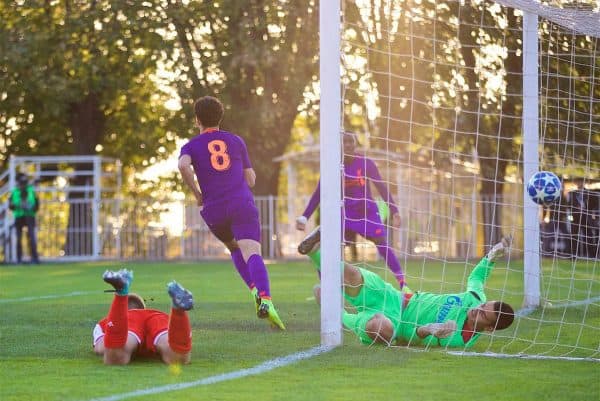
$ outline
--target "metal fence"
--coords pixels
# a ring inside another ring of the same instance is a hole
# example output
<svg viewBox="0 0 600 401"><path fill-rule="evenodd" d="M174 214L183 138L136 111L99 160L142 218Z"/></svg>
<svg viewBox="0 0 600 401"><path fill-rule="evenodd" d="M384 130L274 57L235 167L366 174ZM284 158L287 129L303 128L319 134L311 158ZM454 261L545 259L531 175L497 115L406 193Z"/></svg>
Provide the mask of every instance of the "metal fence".
<svg viewBox="0 0 600 401"><path fill-rule="evenodd" d="M131 260L196 260L229 258L227 250L211 233L200 217L198 208L191 203L179 202L161 204L151 199L103 199L96 206L91 199L60 200L56 199L43 201L38 218L38 250L43 261L112 259ZM483 254L483 214L491 211L481 209L488 204L475 197L445 197L422 194L405 199L400 208L402 227L389 229L389 242L400 255L407 258L427 256L446 259L461 259L477 257ZM262 223L262 252L266 259L287 259L300 257L295 249L306 233L295 230L295 217L301 213L307 198L267 197L256 197ZM522 242L522 210L518 200L511 197L499 197L495 200L503 205L502 221L497 222L502 228L516 236L516 250ZM377 259L377 252L372 244L359 237L353 245L359 259ZM12 261L11 246L14 236L5 232L0 237L4 246L3 261ZM98 225L94 226L91 211L95 205L99 211ZM310 219L313 227L318 221L318 215ZM27 256L27 245L23 252Z"/></svg>

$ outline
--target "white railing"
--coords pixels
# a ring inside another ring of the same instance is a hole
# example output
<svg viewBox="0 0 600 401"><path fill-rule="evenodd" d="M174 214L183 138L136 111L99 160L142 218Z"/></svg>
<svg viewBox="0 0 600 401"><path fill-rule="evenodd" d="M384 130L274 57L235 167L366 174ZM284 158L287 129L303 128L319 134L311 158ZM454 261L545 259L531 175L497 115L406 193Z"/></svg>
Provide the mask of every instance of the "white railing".
<svg viewBox="0 0 600 401"><path fill-rule="evenodd" d="M225 259L229 257L226 248L212 235L200 216L198 208L192 203L178 202L157 205L154 199L123 200L116 198L103 198L96 207L93 198L69 200L58 197L43 199L38 217L38 250L43 261L66 261L107 259L140 260L192 260ZM489 216L484 221L491 221L494 213L488 209L494 202L479 200L479 197L448 197L417 195L409 198L399 208L402 218L401 228L390 230L390 241L400 258L472 259L481 256L485 250L483 246L484 212ZM308 198L295 198L290 201L287 197L264 196L256 198L262 224L262 252L266 259L298 259L297 246L304 236L316 223L318 216L312 217L305 233L295 230L295 217L300 214ZM596 210L585 227L579 227L577 215L583 215L582 211L563 205L560 214L560 222L542 222L542 252L567 257L574 252L583 257L598 257L599 226L587 224L595 222ZM506 196L493 198L502 206L501 221L494 223L504 229L503 234L512 234L516 237L512 255L518 255L523 249L521 206L515 196ZM359 237L354 244L357 260L377 260L377 252L372 244ZM4 247L0 260L13 260L5 240L15 239L5 235L2 239ZM97 226L92 218L94 208L98 213ZM349 258L353 257L351 245L345 254Z"/></svg>
<svg viewBox="0 0 600 401"><path fill-rule="evenodd" d="M24 156L10 155L8 169L0 175L0 242L3 260L14 261L16 251L14 234L12 229L13 216L8 211L8 200L10 192L15 186L17 174L24 173L31 182L35 183L35 190L42 203L42 210L38 217L38 233L41 255L47 260L55 260L63 258L87 260L105 258L100 242L100 231L104 224L103 219L110 219L110 215L119 216L118 210L112 209L101 218L99 209L106 203L102 199L118 196L121 185L121 165L119 160L93 155L35 156ZM114 204L118 204L118 200L110 200Z"/></svg>
<svg viewBox="0 0 600 401"><path fill-rule="evenodd" d="M96 226L91 216L95 205L93 199L76 199L69 201L57 198L43 201L38 216L38 248L42 260L138 259L143 260L171 260L176 259L193 260L229 258L226 249L210 232L200 216L198 208L191 203L177 202L162 204L158 210L155 200L123 200L111 198L102 199L96 208L99 212ZM483 247L474 245L483 241L479 237L482 202L473 202L472 198L458 199L448 199L437 197L422 199L416 197L400 207L403 223L399 229L390 230L390 242L401 257L471 258L481 255ZM289 205L287 197L266 196L256 198L262 225L262 252L267 259L280 259L299 258L297 246L307 232L316 224L317 216L313 216L305 233L295 230L295 217L300 214L307 198L292 200L293 205ZM521 227L517 201L512 198L502 203L504 209L502 227ZM359 259L377 259L377 253L373 245L359 237L355 244ZM516 237L517 244L522 243L522 238ZM289 215L291 211L296 211L293 216Z"/></svg>

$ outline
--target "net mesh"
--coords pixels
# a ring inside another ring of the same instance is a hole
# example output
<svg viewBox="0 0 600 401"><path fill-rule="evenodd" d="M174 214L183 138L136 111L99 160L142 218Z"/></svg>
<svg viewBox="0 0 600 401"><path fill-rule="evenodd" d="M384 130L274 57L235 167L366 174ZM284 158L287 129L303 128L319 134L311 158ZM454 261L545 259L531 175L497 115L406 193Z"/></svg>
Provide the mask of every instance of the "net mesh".
<svg viewBox="0 0 600 401"><path fill-rule="evenodd" d="M509 256L497 265L486 285L487 300L503 300L517 308L523 303L524 183L522 121L523 99L523 11L539 14L538 35L539 63L539 169L554 171L563 182L563 196L556 204L540 208L541 302L538 308L518 310L519 317L510 329L483 335L472 351L482 354L599 359L600 317L600 284L598 280L600 229L600 73L598 68L600 27L598 5L563 4L560 8L528 1L363 1L342 2L343 130L358 133L359 142L358 155L372 159L398 207L401 223L397 228L390 215L385 221L390 252L384 253L362 235L375 220L366 218L358 236L346 233L346 260L371 269L395 284L391 256L398 258L412 290L445 293L465 291L468 275L481 256L504 235L513 235L514 243ZM377 201L376 180L370 180Z"/></svg>

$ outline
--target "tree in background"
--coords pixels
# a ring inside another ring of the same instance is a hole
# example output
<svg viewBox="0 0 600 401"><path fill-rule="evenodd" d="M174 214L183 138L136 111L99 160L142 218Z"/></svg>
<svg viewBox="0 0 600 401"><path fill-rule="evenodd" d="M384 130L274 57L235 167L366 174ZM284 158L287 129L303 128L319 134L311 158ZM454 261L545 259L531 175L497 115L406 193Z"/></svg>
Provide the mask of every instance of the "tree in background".
<svg viewBox="0 0 600 401"><path fill-rule="evenodd" d="M257 0L240 1L226 0L218 2L190 2L186 5L181 1L173 0L165 10L173 29L176 40L172 55L171 67L177 77L174 84L181 99L183 111L192 123L194 100L204 95L218 96L228 109L222 127L244 137L258 175L255 191L259 196L277 193L280 164L273 162L273 158L284 153L290 140L292 128L307 87L318 78L318 8L315 1L293 0L284 2Z"/></svg>
<svg viewBox="0 0 600 401"><path fill-rule="evenodd" d="M122 160L126 169L167 156L174 148L175 132L180 130L173 113L163 106L168 96L159 89L152 77L169 41L158 33L162 25L156 2L124 2L72 0L55 2L41 1L0 3L0 69L4 77L0 81L0 149L0 163L5 166L9 154L47 155L60 154L113 156ZM65 247L68 254L89 254L90 241L70 230ZM91 219L89 210L80 211L79 223L84 225L83 232L91 232ZM82 187L89 183L85 177L76 177L69 184ZM90 196L87 191L71 193L71 200ZM78 169L89 170L89 166L79 165ZM73 225L74 216L69 217L69 227Z"/></svg>
<svg viewBox="0 0 600 401"><path fill-rule="evenodd" d="M476 154L480 165L478 189L483 206L484 244L496 243L501 234L502 202L498 201L504 192L505 174L516 167L510 163L521 150L522 79L521 18L519 12L490 3L475 1L428 2L416 3L396 0L382 1L361 1L347 0L345 4L345 35L351 35L356 45L348 49L349 54L366 59L370 90L377 92L378 116L372 123L372 144L377 147L385 146L408 155L414 160L423 157L429 158L439 171L452 171L451 156ZM598 136L586 129L578 131L577 126L598 126L598 120L584 122L579 120L599 115L589 109L598 105L588 99L596 95L590 85L598 71L588 59L597 47L598 39L556 35L552 38L546 26L540 32L556 54L561 43L570 43L570 49L561 49L564 56L560 66L555 57L549 64L548 95L561 100L543 108L549 121L561 120L570 123L546 126L544 136L557 139L545 142L545 154L564 159L566 149L560 143L599 143ZM578 154L571 158L596 162L600 156L586 154L584 146L571 147ZM561 89L571 91L572 97L557 96ZM586 62L572 62L587 57ZM574 77L587 77L580 81Z"/></svg>
<svg viewBox="0 0 600 401"><path fill-rule="evenodd" d="M540 107L540 117L542 118L545 141L544 158L554 163L564 166L564 173L577 178L600 178L590 176L590 170L598 170L600 166L600 152L594 151L593 146L600 146L600 87L598 83L600 79L600 38L581 35L574 37L554 24L546 23L540 28L544 38L539 50L545 55L539 67L546 78L541 82L542 92Z"/></svg>
<svg viewBox="0 0 600 401"><path fill-rule="evenodd" d="M408 155L413 160L428 157L438 170L452 171L451 155L469 155L476 149L480 163L480 195L495 212L483 214L486 244L497 241L502 206L496 200L496 196L502 194L502 184L510 153L515 151L514 136L520 134L520 105L515 104L515 98L503 97L505 89L513 94L520 92L520 59L515 55L517 36L506 27L501 28L498 15L488 12L486 4L449 2L442 5L431 3L414 4L401 1L375 2L362 2L359 9L353 1L349 1L347 6L350 30L358 30L356 52L367 58L373 87L378 93L379 115L375 121L373 140L374 146L386 146ZM490 61L488 65L481 65L481 59L488 44L509 48L507 58L499 57ZM487 89L485 70L497 72L504 71L505 85L494 92ZM512 26L518 26L519 22L510 10L508 17ZM478 31L481 24L486 30ZM502 121L495 116L502 115Z"/></svg>
<svg viewBox="0 0 600 401"><path fill-rule="evenodd" d="M52 2L39 0L30 2L5 2L0 5L0 68L3 78L0 82L0 164L5 167L10 154L44 155L63 154L112 156L122 160L126 177L133 177L133 172L165 158L174 150L176 135L187 136L194 131L192 103L198 97L207 93L219 96L232 111L223 126L245 137L260 177L257 193L276 193L279 165L273 166L272 158L284 152L305 89L317 76L318 11L314 2L294 1L285 3L264 1L237 2L225 1L220 3L171 1L124 2L71 0ZM72 193L68 232L65 247L67 254L89 254L89 233L93 230L88 202L83 211L74 207L79 198L91 198L84 189L81 193ZM182 109L173 111L164 106L175 92L182 100ZM85 177L74 176L69 185L83 187L88 183ZM76 213L80 230L72 230ZM77 170L90 170L89 166L78 165Z"/></svg>
<svg viewBox="0 0 600 401"><path fill-rule="evenodd" d="M166 158L175 148L175 138L194 134L192 102L202 95L216 95L230 108L222 127L244 136L259 176L256 190L259 195L276 193L280 166L271 160L287 150L298 111L304 109L308 130L315 130L314 108L304 95L318 80L318 6L316 1L225 0L218 2L190 2L181 0L107 1L66 0L54 2L34 0L0 2L0 167L5 167L10 154L47 155L67 154L112 156L123 160L126 175ZM501 204L493 200L503 193L504 176L520 145L521 81L520 18L513 10L475 1L459 2L348 1L344 1L345 36L360 46L344 46L344 79L363 89L343 94L352 114L345 115L345 126L357 129L366 125L372 145L430 160L439 169L451 168L445 155L477 153L480 163L480 195L491 200L493 212L484 214L485 244L493 243L499 234ZM541 31L550 49L568 59L551 58L547 68L552 74L546 83L549 97L557 100L544 105L545 121L571 121L545 126L545 154L557 160L582 160L598 164L600 156L584 146L565 148L561 143L598 144L598 102L587 102L590 96L598 98L597 69L588 60L597 53L598 39L566 36L545 26ZM177 111L164 106L175 94L182 106ZM491 90L487 84L491 76L501 77L501 85ZM378 116L371 116L366 104L376 98ZM490 46L501 50L494 59L485 59ZM74 177L70 184L84 187L86 179ZM67 243L91 243L84 238L70 238ZM89 195L84 191L72 195L74 202ZM570 166L571 170L581 172L580 166ZM558 96L568 90L571 96Z"/></svg>

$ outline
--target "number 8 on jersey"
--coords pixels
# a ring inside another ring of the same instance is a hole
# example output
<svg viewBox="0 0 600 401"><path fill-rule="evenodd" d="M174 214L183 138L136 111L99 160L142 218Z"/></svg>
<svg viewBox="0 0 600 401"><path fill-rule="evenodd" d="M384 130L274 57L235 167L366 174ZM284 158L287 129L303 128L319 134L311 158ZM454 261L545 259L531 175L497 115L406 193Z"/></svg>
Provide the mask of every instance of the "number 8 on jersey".
<svg viewBox="0 0 600 401"><path fill-rule="evenodd" d="M231 164L231 160L227 152L227 146L225 142L221 140L213 140L207 143L207 148L211 155L210 157L211 165L215 170L220 171L228 170Z"/></svg>

